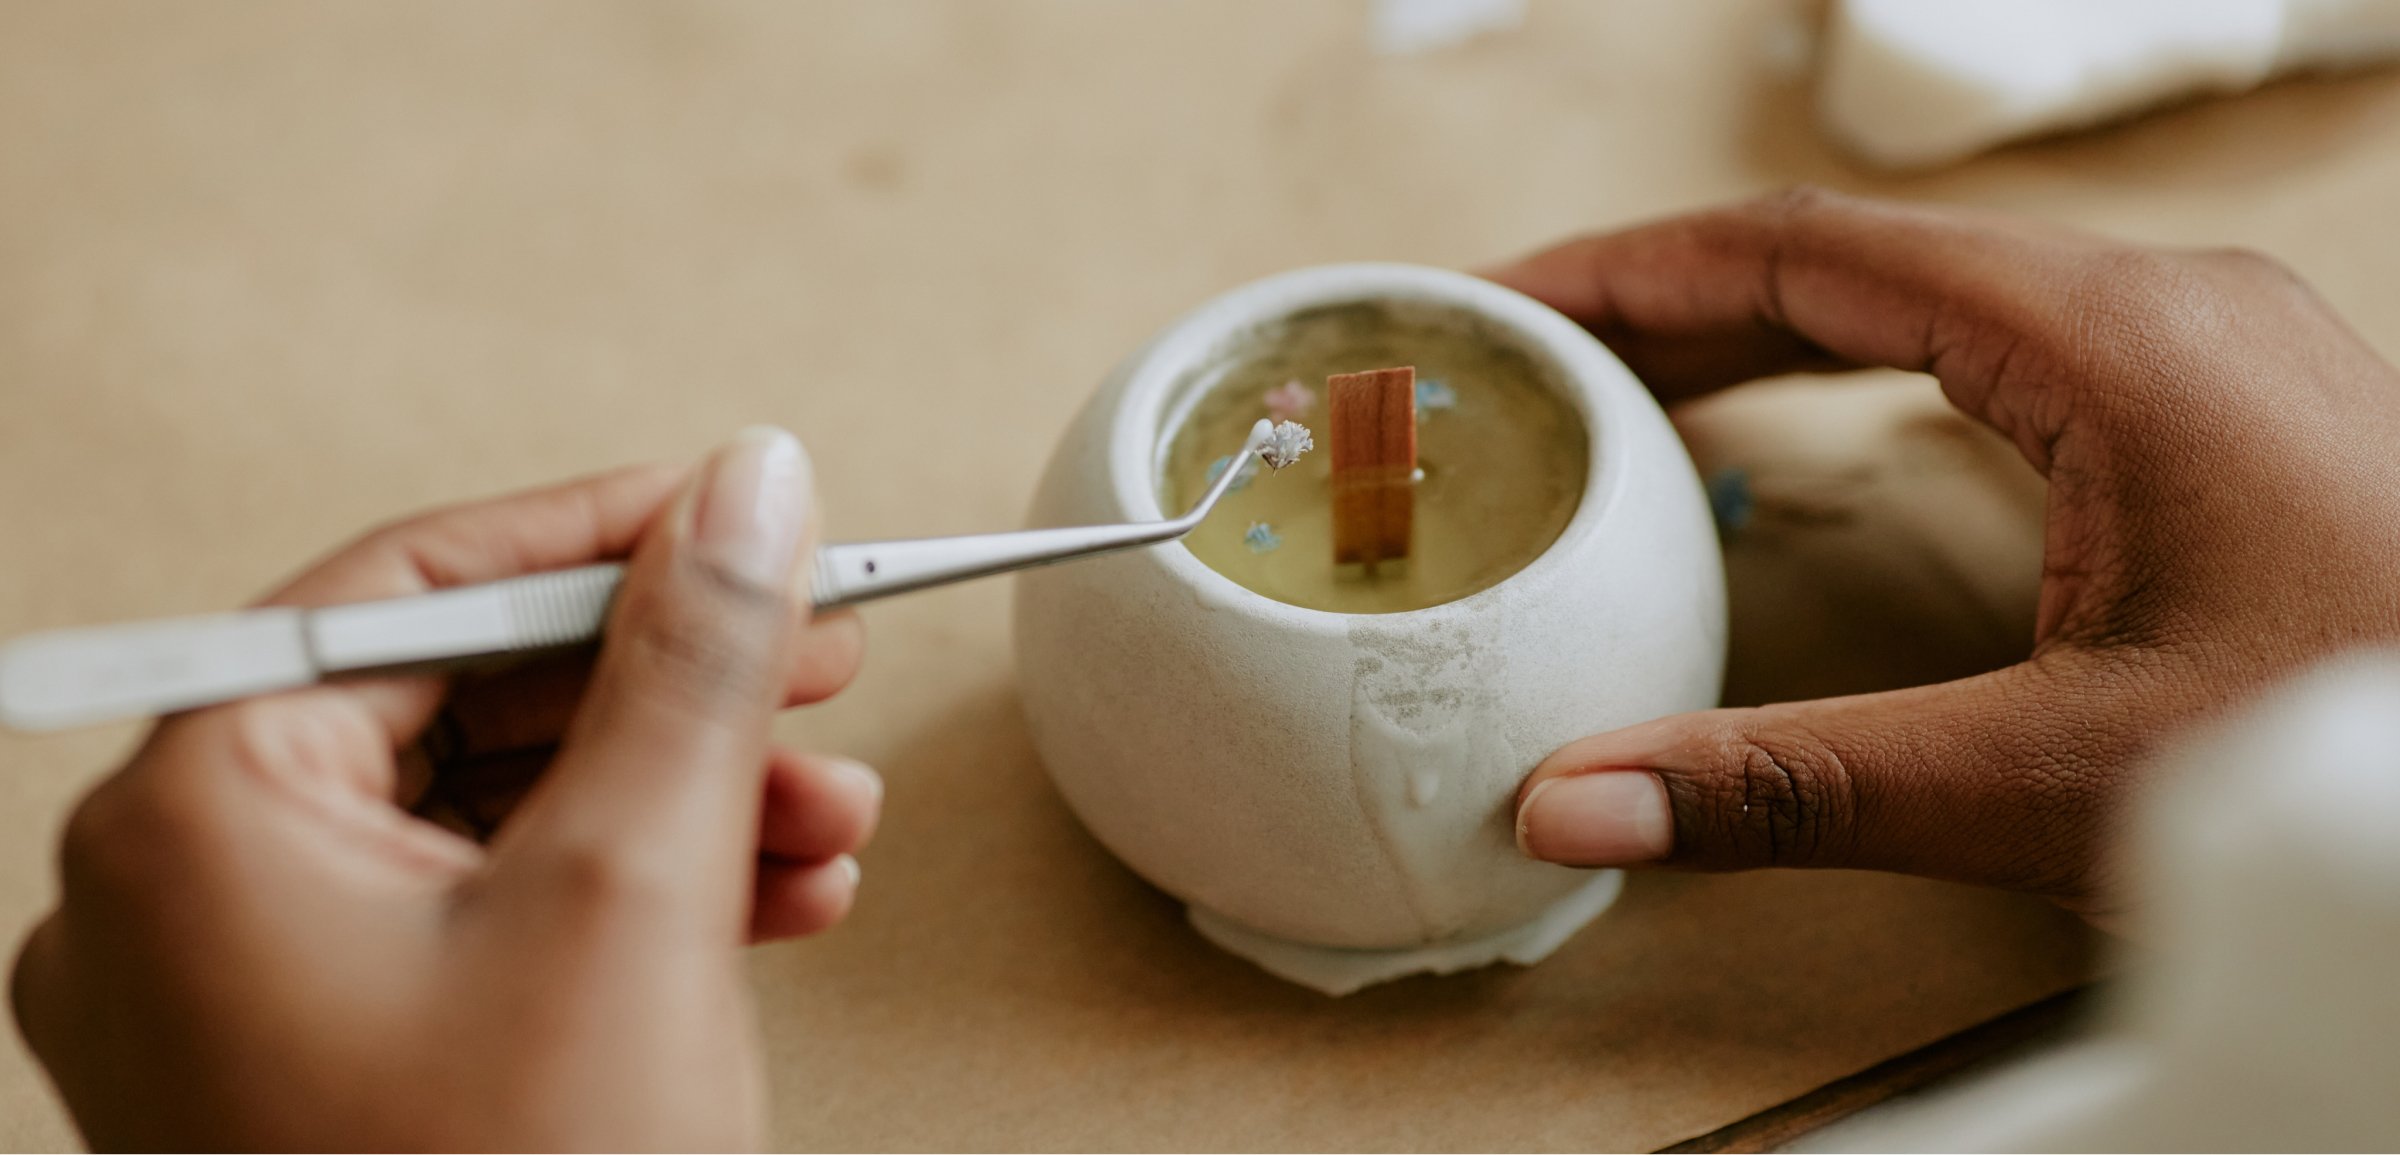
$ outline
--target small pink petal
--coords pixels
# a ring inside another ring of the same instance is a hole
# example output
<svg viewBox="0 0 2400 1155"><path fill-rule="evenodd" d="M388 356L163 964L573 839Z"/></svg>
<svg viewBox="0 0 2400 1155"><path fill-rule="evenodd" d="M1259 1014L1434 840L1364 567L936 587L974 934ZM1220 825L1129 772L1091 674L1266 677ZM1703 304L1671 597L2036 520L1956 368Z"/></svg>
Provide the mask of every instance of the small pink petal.
<svg viewBox="0 0 2400 1155"><path fill-rule="evenodd" d="M1297 420L1312 411L1316 401L1316 392L1300 381L1295 379L1267 391L1263 397L1270 416L1278 422Z"/></svg>

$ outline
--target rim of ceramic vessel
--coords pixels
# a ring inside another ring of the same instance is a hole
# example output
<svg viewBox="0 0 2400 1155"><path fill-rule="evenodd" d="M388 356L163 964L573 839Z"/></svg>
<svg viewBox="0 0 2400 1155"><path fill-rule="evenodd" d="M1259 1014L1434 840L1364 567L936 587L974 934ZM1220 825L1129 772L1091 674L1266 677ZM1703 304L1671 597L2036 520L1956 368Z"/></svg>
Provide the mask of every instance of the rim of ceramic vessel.
<svg viewBox="0 0 2400 1155"><path fill-rule="evenodd" d="M1396 619L1458 612L1510 589L1545 579L1606 520L1624 468L1626 432L1605 380L1615 375L1634 385L1630 371L1588 332L1548 306L1504 286L1455 271L1400 263L1353 263L1302 268L1250 282L1211 299L1172 324L1135 358L1109 437L1109 475L1116 502L1130 520L1159 520L1158 464L1161 447L1197 400L1180 396L1196 370L1222 361L1234 340L1304 311L1338 305L1389 302L1454 310L1497 328L1548 371L1548 386L1559 391L1583 425L1590 461L1576 512L1554 540L1530 562L1493 584L1463 597L1419 609L1382 613L1346 613L1299 606L1253 591L1210 567L1188 548L1172 547L1144 551L1182 585L1204 588L1293 623Z"/></svg>

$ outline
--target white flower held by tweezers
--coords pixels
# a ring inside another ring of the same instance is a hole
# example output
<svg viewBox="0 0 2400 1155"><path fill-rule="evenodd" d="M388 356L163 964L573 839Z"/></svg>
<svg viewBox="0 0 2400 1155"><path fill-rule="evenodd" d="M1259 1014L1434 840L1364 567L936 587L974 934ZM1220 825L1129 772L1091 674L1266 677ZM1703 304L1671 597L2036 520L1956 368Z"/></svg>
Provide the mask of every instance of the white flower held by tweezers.
<svg viewBox="0 0 2400 1155"><path fill-rule="evenodd" d="M1260 458L1272 469L1279 471L1297 461L1301 455L1314 447L1313 436L1306 427L1291 421L1282 421L1272 427L1268 438L1258 451Z"/></svg>

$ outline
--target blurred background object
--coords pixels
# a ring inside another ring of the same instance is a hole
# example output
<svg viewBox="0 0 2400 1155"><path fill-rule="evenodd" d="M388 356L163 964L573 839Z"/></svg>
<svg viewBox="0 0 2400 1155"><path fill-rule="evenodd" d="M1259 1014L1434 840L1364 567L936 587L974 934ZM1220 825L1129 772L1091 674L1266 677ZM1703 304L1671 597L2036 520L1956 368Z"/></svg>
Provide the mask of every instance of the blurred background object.
<svg viewBox="0 0 2400 1155"><path fill-rule="evenodd" d="M1947 163L2009 140L2094 125L2174 100L2246 90L2278 75L2304 70L2358 67L2400 57L2400 0L1869 0L1835 0L1828 23L1819 96L1821 121L1831 137L1868 161L1897 168Z"/></svg>
<svg viewBox="0 0 2400 1155"><path fill-rule="evenodd" d="M1803 1149L1960 1151L2387 1150L2400 1134L2400 1000L2392 997L2392 961L2400 958L2400 840L2392 824L2400 798L2400 656L2385 652L2338 660L2296 681L2165 759L2129 854L2145 910L2101 1024L2071 1043L1923 1102L1836 1126L1802 1144Z"/></svg>
<svg viewBox="0 0 2400 1155"><path fill-rule="evenodd" d="M1527 0L1374 0L1372 34L1377 50L1389 54L1407 54L1435 50L1464 42L1482 34L1514 28L1523 21Z"/></svg>

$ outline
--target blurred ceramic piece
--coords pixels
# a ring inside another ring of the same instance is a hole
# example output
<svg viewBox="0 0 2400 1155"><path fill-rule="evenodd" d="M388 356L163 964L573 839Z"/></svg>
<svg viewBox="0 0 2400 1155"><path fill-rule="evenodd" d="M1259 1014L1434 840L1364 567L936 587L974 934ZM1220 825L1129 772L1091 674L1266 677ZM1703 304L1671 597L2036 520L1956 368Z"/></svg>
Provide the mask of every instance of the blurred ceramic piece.
<svg viewBox="0 0 2400 1155"><path fill-rule="evenodd" d="M1403 56L1416 55L1453 47L1487 34L1515 29L1523 22L1528 0L1376 0L1372 10L1371 40L1376 51L1384 55Z"/></svg>
<svg viewBox="0 0 2400 1155"><path fill-rule="evenodd" d="M2400 1001L2391 997L2391 960L2400 954L2400 839L2390 821L2400 804L2400 653L2389 650L2339 657L2176 741L2136 776L2146 786L2112 855L2123 866L2116 925L2132 932L2108 973L2101 1012L2062 1042L1813 1134L1791 1149L1829 1151L2389 1151L2400 1136Z"/></svg>
<svg viewBox="0 0 2400 1155"><path fill-rule="evenodd" d="M1839 0L1829 16L1818 112L1829 135L1866 160L1896 169L1946 163L2010 140L2094 125L2196 95L2239 92L2292 72L2362 67L2400 57L2400 0L2054 0Z"/></svg>
<svg viewBox="0 0 2400 1155"><path fill-rule="evenodd" d="M1217 943L1283 976L1335 994L1406 973L1538 960L1613 900L1620 878L1530 861L1514 846L1513 799L1523 776L1543 757L1572 738L1715 703L1725 655L1724 583L1707 499L1680 442L1655 402L1615 357L1575 324L1523 295L1459 273L1387 263L1304 268L1240 287L1190 312L1121 365L1086 405L1055 452L1031 511L1039 526L1160 518L1158 465L1176 422L1225 366L1296 314L1329 306L1379 303L1399 331L1512 342L1544 368L1586 425L1592 463L1577 511L1558 540L1521 572L1462 600L1400 614L1346 615L1294 607L1239 587L1177 544L1024 574L1016 591L1016 633L1022 691L1034 740L1061 794L1099 840L1149 881L1190 904L1193 923Z"/></svg>

